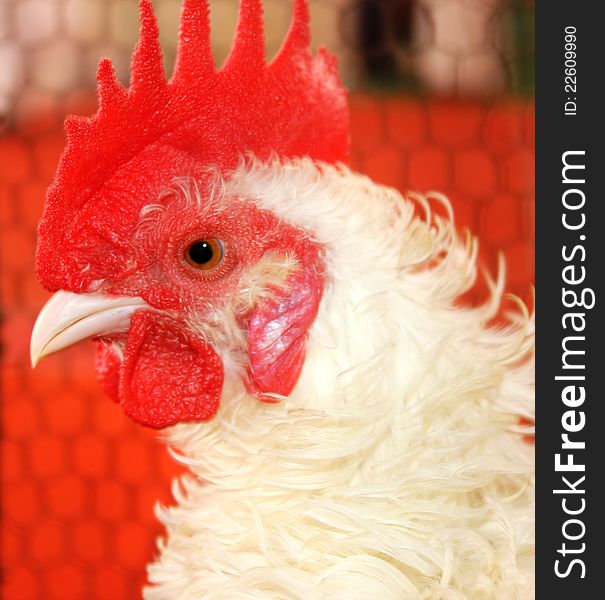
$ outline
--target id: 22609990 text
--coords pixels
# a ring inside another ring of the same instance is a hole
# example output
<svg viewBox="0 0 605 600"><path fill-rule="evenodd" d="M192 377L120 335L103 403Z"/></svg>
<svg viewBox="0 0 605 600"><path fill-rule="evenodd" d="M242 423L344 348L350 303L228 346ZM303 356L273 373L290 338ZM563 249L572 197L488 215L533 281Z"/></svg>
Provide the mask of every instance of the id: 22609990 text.
<svg viewBox="0 0 605 600"><path fill-rule="evenodd" d="M564 112L566 116L575 116L577 113L577 88L576 37L576 26L565 26L564 65L564 86L565 96Z"/></svg>

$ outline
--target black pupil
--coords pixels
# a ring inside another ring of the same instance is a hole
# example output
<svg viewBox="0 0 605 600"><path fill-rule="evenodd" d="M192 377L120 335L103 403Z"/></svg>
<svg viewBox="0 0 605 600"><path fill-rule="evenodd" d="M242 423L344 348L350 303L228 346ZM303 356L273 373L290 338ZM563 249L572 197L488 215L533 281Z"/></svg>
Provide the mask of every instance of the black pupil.
<svg viewBox="0 0 605 600"><path fill-rule="evenodd" d="M200 241L191 245L189 249L189 256L192 261L197 264L202 265L206 264L212 261L214 255L214 251L212 246L206 241Z"/></svg>

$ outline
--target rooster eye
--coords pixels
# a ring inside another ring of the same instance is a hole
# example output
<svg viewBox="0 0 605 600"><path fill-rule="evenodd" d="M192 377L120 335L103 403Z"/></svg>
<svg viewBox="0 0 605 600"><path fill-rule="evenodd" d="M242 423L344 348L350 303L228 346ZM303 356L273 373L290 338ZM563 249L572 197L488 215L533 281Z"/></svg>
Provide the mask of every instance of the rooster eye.
<svg viewBox="0 0 605 600"><path fill-rule="evenodd" d="M215 238L208 238L195 241L186 248L184 255L186 262L191 266L199 270L210 270L214 268L221 262L223 255L223 246L221 241Z"/></svg>

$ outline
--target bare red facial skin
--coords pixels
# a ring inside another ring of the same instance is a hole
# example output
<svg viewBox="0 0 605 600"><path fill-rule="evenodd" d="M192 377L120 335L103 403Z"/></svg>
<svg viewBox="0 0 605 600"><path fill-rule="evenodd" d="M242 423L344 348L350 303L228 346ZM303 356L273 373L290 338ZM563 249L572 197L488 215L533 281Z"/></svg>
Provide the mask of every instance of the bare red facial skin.
<svg viewBox="0 0 605 600"><path fill-rule="evenodd" d="M204 211L206 218L200 219L199 207L184 208L178 197L165 199L165 207L146 222L133 238L131 253L123 261L130 266L107 284L104 291L111 294L143 297L153 309L135 312L129 332L114 339L123 345L124 360L120 360L105 340L98 348L96 367L102 387L135 420L147 426L161 428L180 422L204 421L214 416L218 408L224 373L219 348L215 349L188 329L185 319L193 313L202 320L208 311L220 307L237 287L243 271L258 262L266 252L296 257L299 264L285 286L246 314L239 315L239 323L248 330L249 367L247 389L258 398L270 401L271 394L288 395L296 384L304 363L307 333L316 316L323 289L320 247L309 240L304 232L280 221L275 215L261 210L246 200L230 200L227 210ZM209 237L220 239L224 247L223 261L209 272L196 270L185 259L185 251L193 241Z"/></svg>
<svg viewBox="0 0 605 600"><path fill-rule="evenodd" d="M291 232L272 215L243 200L230 201L223 209L219 200L215 209L184 206L183 200L176 196L163 198L164 209L142 224L133 236L126 261L128 266L108 282L106 290L110 294L140 296L156 309L180 312L203 311L223 302L225 296L236 287L243 270L257 263L266 252L289 243L295 244L282 252L295 253L305 235L291 227ZM198 271L185 260L186 249L194 242L206 238L220 239L224 248L223 259L217 267L209 271Z"/></svg>

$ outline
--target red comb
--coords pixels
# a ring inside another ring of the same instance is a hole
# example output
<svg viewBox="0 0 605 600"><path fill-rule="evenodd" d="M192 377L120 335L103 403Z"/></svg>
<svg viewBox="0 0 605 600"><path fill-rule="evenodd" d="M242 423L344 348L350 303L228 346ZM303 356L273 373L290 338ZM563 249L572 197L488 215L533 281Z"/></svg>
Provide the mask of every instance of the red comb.
<svg viewBox="0 0 605 600"><path fill-rule="evenodd" d="M97 71L99 108L93 118L67 117L65 125L68 142L49 192L39 232L37 267L42 282L51 289L65 288L84 291L91 281L109 276L120 267L120 258L136 225L141 207L155 200L157 194L177 176L195 175L214 165L225 171L235 166L241 154L250 152L264 160L274 154L284 158L303 156L326 162L346 160L349 146L347 95L338 78L335 59L322 49L314 57L311 52L307 0L294 0L292 24L280 51L271 64L266 64L261 0L240 0L238 27L231 51L222 69L216 71L210 44L208 0L183 0L176 64L172 78L168 82L164 74L156 20L150 0L140 0L141 27L139 40L131 61L131 85L127 90L116 80L110 59L101 60Z"/></svg>

